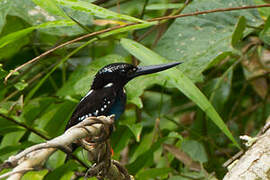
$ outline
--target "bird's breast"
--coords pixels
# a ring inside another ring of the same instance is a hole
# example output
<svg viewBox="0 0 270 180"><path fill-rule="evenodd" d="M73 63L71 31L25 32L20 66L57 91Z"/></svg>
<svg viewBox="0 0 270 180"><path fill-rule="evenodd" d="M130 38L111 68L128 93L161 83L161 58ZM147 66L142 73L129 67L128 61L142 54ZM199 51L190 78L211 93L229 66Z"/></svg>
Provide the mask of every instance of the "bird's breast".
<svg viewBox="0 0 270 180"><path fill-rule="evenodd" d="M123 91L119 93L118 93L114 102L112 106L109 111L109 115L115 114L115 118L116 120L120 118L120 116L124 113L126 102L126 95Z"/></svg>

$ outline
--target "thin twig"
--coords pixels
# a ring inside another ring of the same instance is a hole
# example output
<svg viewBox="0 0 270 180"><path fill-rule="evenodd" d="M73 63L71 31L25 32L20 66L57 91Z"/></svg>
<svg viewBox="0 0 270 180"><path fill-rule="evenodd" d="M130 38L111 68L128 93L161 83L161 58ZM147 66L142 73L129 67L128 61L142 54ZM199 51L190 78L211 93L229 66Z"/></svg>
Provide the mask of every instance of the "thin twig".
<svg viewBox="0 0 270 180"><path fill-rule="evenodd" d="M87 34L74 39L66 42L49 50L34 58L18 67L11 71L5 78L4 82L6 83L9 77L15 72L16 72L25 66L34 62L35 62L41 58L44 57L49 54L56 50L61 48L65 46L76 42L90 37L94 36L111 31L117 29L124 27L130 26L138 23L131 23L129 24L120 25L109 28L102 30Z"/></svg>
<svg viewBox="0 0 270 180"><path fill-rule="evenodd" d="M129 23L124 25L120 25L109 28L84 35L72 40L66 42L60 45L49 50L27 62L11 71L5 78L4 82L6 83L9 77L15 72L16 72L25 66L32 63L45 56L51 53L56 50L65 46L87 38L101 34L114 30L133 25L140 24L140 22L136 22L138 23ZM172 19L184 17L193 16L204 14L214 13L219 12L233 11L237 10L252 9L257 8L270 7L270 4L265 4L261 5L257 5L245 6L237 7L225 8L221 8L209 10L195 12L191 13L168 16L165 16L151 19L147 20L149 22L160 21L168 19Z"/></svg>
<svg viewBox="0 0 270 180"><path fill-rule="evenodd" d="M145 0L142 11L140 15L140 19L142 19L144 15L146 7L149 1L150 0Z"/></svg>
<svg viewBox="0 0 270 180"><path fill-rule="evenodd" d="M167 19L172 19L184 17L191 16L195 16L203 14L207 14L219 12L233 11L238 10L252 9L257 8L270 7L270 4L265 4L261 5L257 5L243 6L238 7L224 8L220 8L209 10L201 11L190 13L175 15L171 16L167 16L155 18L148 20L148 22L159 21Z"/></svg>
<svg viewBox="0 0 270 180"><path fill-rule="evenodd" d="M32 132L42 138L46 140L50 140L49 139L46 135L43 135L43 134L39 132L35 129L27 125L17 121L12 118L9 117L5 115L0 113L0 116L8 120L13 123L18 125L30 131L31 132Z"/></svg>

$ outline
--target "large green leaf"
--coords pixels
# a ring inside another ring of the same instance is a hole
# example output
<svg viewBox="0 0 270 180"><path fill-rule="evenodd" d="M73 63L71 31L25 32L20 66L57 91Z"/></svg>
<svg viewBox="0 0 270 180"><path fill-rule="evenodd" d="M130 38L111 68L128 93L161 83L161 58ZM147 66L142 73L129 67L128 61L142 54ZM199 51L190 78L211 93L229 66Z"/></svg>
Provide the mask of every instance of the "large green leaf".
<svg viewBox="0 0 270 180"><path fill-rule="evenodd" d="M119 19L134 22L146 22L139 19L126 15L117 13L106 9L101 7L85 1L73 0L57 0L58 3L64 6L66 6L74 9L80 11L88 12L90 14L100 18L111 19Z"/></svg>
<svg viewBox="0 0 270 180"><path fill-rule="evenodd" d="M2 29L6 21L6 16L8 13L10 9L12 3L10 2L12 1L0 1L0 34L1 34Z"/></svg>
<svg viewBox="0 0 270 180"><path fill-rule="evenodd" d="M45 23L35 26L34 26L11 33L1 38L0 39L0 48L2 48L9 44L10 44L24 37L28 34L35 30L35 29L46 28L51 28L65 26L73 26L75 23L73 21L69 20L60 20L58 21L53 21Z"/></svg>
<svg viewBox="0 0 270 180"><path fill-rule="evenodd" d="M31 0L37 5L38 5L49 13L60 16L65 17L66 17L65 13L57 6L57 4L56 0Z"/></svg>
<svg viewBox="0 0 270 180"><path fill-rule="evenodd" d="M230 52L233 50L231 46L231 39L234 28L239 16L244 16L248 25L256 26L262 23L262 22L256 9L225 12L206 14L176 19L163 36L154 50L167 59L173 59L185 62L180 68L184 74L185 74L194 81L202 80L202 72L212 64L210 64L218 59L221 60L225 57L220 57L226 52ZM252 4L252 0L196 0L186 7L183 13L195 12L198 10L202 11L211 9L243 6Z"/></svg>
<svg viewBox="0 0 270 180"><path fill-rule="evenodd" d="M39 171L31 171L26 173L22 178L22 180L30 180L28 179L37 180L43 180L43 178L48 172L48 170L46 169Z"/></svg>
<svg viewBox="0 0 270 180"><path fill-rule="evenodd" d="M140 108L144 107L141 101L140 97L143 93L145 89L155 84L160 84L160 86L163 82L162 80L161 82L157 74L152 74L145 77L140 77L136 78L130 82L126 85L127 93L127 99L129 103L132 103L136 105Z"/></svg>
<svg viewBox="0 0 270 180"><path fill-rule="evenodd" d="M232 35L232 38L231 43L233 47L237 47L238 43L242 40L243 36L243 33L246 27L246 21L245 17L241 16L240 18L239 16L239 19L236 25L236 27Z"/></svg>
<svg viewBox="0 0 270 180"><path fill-rule="evenodd" d="M211 104L203 94L192 82L183 72L178 69L174 68L165 72L159 73L166 79L170 79L170 82L201 108L210 118L237 147L239 147L239 146L225 124L220 117ZM148 49L142 45L132 40L128 39L121 39L121 42L122 46L134 56L142 61L143 63L147 65L154 64L159 64L167 62L167 60L154 52Z"/></svg>
<svg viewBox="0 0 270 180"><path fill-rule="evenodd" d="M136 174L136 173L147 165L150 166L153 164L153 156L154 152L158 150L161 146L161 144L167 139L165 138L160 138L154 143L149 143L150 147L146 149L145 150L144 152L137 157L135 161L127 165L127 168L131 174Z"/></svg>
<svg viewBox="0 0 270 180"><path fill-rule="evenodd" d="M45 175L44 180L60 179L63 176L67 173L71 171L73 171L77 169L77 164L72 161L70 161L57 168Z"/></svg>
<svg viewBox="0 0 270 180"><path fill-rule="evenodd" d="M224 104L225 104L229 96L231 89L232 85L233 69L234 66L232 65L221 77L214 80L213 83L214 84L213 91L210 97L210 100L213 105L216 109L217 111L221 113L224 108Z"/></svg>
<svg viewBox="0 0 270 180"><path fill-rule="evenodd" d="M70 116L75 104L69 101L65 101L60 103L58 102L52 103L46 108L44 113L43 113L39 119L35 120L36 128L37 129L41 129L47 132L47 134L51 137L55 137L58 135L62 134L65 128L65 124L66 124ZM38 137L34 134L31 134L30 138L28 139L31 141L37 142L41 139Z"/></svg>
<svg viewBox="0 0 270 180"><path fill-rule="evenodd" d="M194 140L186 140L182 142L181 149L189 155L194 161L198 161L199 162L204 163L208 161L207 155L204 148L202 144Z"/></svg>
<svg viewBox="0 0 270 180"><path fill-rule="evenodd" d="M51 0L45 1L35 0L35 4L32 0L12 0L12 4L10 8L9 15L15 16L19 17L24 20L28 23L33 26L37 26L41 24L53 21L69 20L70 19L66 17L61 13L60 9L55 9L58 7L52 8L52 7L55 0ZM71 26L67 24L67 26L65 26L54 28L44 29L40 29L40 31L54 35L61 36L65 35L66 36L76 35L80 34L84 32L79 26L72 24L75 26ZM92 16L86 13L80 12L77 13L82 15L82 17L87 18L90 20L92 19Z"/></svg>

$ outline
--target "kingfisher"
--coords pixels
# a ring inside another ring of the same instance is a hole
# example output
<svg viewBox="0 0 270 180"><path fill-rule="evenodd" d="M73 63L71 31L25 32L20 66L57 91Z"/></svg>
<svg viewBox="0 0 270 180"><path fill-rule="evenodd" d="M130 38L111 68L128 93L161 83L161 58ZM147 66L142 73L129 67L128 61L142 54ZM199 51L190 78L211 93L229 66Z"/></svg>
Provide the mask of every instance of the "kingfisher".
<svg viewBox="0 0 270 180"><path fill-rule="evenodd" d="M107 65L98 71L94 78L93 82L89 91L80 101L73 113L66 127L66 130L82 121L88 117L107 116L114 114L116 120L124 113L126 102L126 95L124 87L129 81L136 77L143 75L159 72L173 67L177 65L181 64L181 62L175 62L171 63L158 65L146 66L135 66L131 64L125 63L115 63Z"/></svg>

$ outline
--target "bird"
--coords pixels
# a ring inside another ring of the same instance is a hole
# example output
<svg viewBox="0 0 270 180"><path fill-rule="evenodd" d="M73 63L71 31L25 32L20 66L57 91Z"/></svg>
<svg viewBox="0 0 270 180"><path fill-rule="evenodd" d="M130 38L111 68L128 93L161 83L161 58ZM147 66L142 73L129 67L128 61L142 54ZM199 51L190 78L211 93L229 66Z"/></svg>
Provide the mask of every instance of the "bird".
<svg viewBox="0 0 270 180"><path fill-rule="evenodd" d="M95 76L90 89L86 95L79 102L71 116L71 117L66 126L66 130L82 121L88 117L91 117L115 115L116 122L124 112L126 103L126 95L124 87L129 81L139 76L159 72L168 69L181 64L181 62L174 62L170 63L157 65L145 66L136 66L131 64L125 63L113 63L105 66L98 71ZM73 144L72 147L73 151L78 146Z"/></svg>

